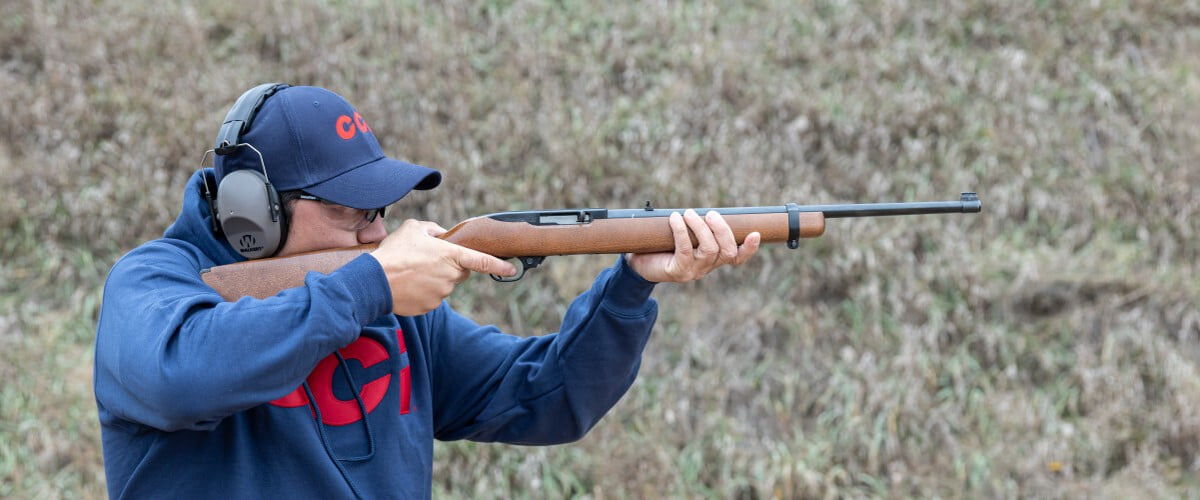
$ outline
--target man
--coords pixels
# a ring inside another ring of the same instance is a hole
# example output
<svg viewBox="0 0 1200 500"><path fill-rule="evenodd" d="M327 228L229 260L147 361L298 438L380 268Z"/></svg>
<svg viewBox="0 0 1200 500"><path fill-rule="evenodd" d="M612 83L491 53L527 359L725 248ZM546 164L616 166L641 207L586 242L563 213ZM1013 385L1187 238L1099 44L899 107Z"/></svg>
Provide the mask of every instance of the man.
<svg viewBox="0 0 1200 500"><path fill-rule="evenodd" d="M565 443L581 438L632 384L657 311L651 292L656 282L694 280L723 265L743 263L756 252L761 237L752 233L740 247L719 215L673 214L670 223L676 237L675 253L622 256L570 305L559 333L535 337L512 336L459 315L442 300L472 272L512 275L516 269L506 261L434 238L446 230L431 222L407 220L390 236L383 224L384 209L413 189L431 189L441 181L436 171L385 157L365 120L341 96L317 87L283 87L265 99L239 140L249 144L194 175L186 188L182 212L163 237L134 249L114 265L107 280L97 329L95 383L110 496L117 498L296 498L417 498L430 496L433 439L464 439L529 444ZM330 274L309 273L303 285L264 300L225 301L198 276L203 268L245 260L215 226L207 194L233 171L260 170L281 193L285 231L276 256L377 242L379 247ZM700 243L693 249L689 229Z"/></svg>

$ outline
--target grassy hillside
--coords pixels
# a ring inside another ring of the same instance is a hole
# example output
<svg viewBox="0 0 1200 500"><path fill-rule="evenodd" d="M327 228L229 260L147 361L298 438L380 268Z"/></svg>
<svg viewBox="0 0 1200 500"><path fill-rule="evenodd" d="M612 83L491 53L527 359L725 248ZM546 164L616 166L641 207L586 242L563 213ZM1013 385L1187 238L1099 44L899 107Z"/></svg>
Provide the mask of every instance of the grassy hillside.
<svg viewBox="0 0 1200 500"><path fill-rule="evenodd" d="M104 481L91 378L95 318L105 272L121 254L162 232L178 213L182 189L230 104L244 89L266 80L325 86L344 95L363 112L389 154L443 170L443 187L404 199L392 213L448 223L497 210L564 207L701 206L956 199L959 191L978 190L985 205L981 215L830 221L826 236L793 250L771 246L746 267L722 271L700 283L658 288L661 315L636 385L597 428L578 444L544 448L442 442L436 449L435 490L439 495L480 498L576 495L593 497L1104 496L1200 494L1200 129L1200 7L1191 1L766 1L717 3L487 2L244 2L180 6L147 2L10 0L0 16L0 343L0 497L102 497ZM554 258L515 287L476 277L456 292L450 303L477 319L530 335L555 330L566 305L611 257Z"/></svg>

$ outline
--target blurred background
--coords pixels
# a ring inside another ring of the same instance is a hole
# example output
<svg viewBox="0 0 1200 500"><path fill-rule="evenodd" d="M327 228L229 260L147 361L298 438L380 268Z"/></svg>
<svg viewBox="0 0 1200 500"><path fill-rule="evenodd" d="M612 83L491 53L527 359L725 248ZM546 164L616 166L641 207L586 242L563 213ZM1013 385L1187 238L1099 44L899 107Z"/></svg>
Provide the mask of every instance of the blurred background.
<svg viewBox="0 0 1200 500"><path fill-rule="evenodd" d="M390 155L443 170L443 187L407 197L389 212L391 228L408 216L448 225L490 211L565 207L720 206L957 199L960 190L980 192L983 214L830 220L826 235L793 250L767 246L753 262L692 284L659 286L661 314L635 386L598 426L579 443L545 448L455 442L436 445L435 495L458 497L808 497L893 495L926 497L1198 495L1200 467L1200 165L1200 4L1193 1L1114 0L718 2L448 1L161 2L4 0L0 7L0 497L101 497L105 481L91 380L95 319L105 274L119 256L161 233L178 213L183 188L236 96L257 83L275 81L328 87L358 106ZM514 286L475 276L449 299L473 318L525 335L555 331L567 304L613 256L556 257Z"/></svg>

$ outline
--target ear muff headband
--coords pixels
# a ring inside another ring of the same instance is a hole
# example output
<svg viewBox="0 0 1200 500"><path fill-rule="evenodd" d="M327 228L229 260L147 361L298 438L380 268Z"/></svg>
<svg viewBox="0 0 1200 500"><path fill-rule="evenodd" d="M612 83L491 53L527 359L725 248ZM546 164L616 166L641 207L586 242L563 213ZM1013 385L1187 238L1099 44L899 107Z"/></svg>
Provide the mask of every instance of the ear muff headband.
<svg viewBox="0 0 1200 500"><path fill-rule="evenodd" d="M240 137L250 125L253 119L267 98L279 91L290 86L286 84L276 83L269 83L259 85L243 93L228 112L219 131L213 148L216 154L223 156L232 153L237 146L241 144Z"/></svg>
<svg viewBox="0 0 1200 500"><path fill-rule="evenodd" d="M214 232L223 233L225 238L234 249L248 259L252 259L271 256L285 243L287 235L287 222L280 203L278 193L270 183L261 153L250 144L241 142L241 137L267 98L289 85L279 83L270 83L256 86L241 95L227 114L219 131L212 150L216 155L225 156L233 153L239 148L248 148L258 156L262 173L251 170L237 170L226 174L217 189L216 200L212 199L211 193L205 195L213 210Z"/></svg>

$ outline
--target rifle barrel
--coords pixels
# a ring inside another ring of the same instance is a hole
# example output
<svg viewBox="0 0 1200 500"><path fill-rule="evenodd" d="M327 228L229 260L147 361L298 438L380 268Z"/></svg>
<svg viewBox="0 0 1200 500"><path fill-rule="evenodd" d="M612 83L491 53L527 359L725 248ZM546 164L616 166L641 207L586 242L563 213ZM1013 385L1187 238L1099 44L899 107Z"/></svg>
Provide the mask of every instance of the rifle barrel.
<svg viewBox="0 0 1200 500"><path fill-rule="evenodd" d="M977 213L981 211L981 203L975 192L962 193L959 201L892 203L851 204L839 205L819 205L801 206L800 211L816 211L823 212L826 218L861 217L950 213Z"/></svg>
<svg viewBox="0 0 1200 500"><path fill-rule="evenodd" d="M952 213L977 213L981 211L981 202L975 192L963 192L958 201L846 204L808 205L794 206L801 212L822 212L826 218L862 217ZM667 217L673 212L682 212L684 209L654 209L649 207L644 209L618 209L603 211L597 209L596 218L606 218L615 219L626 218ZM787 213L789 206L775 206L714 208L695 208L698 213L703 214L710 210L716 211L722 215L741 215L771 213Z"/></svg>

